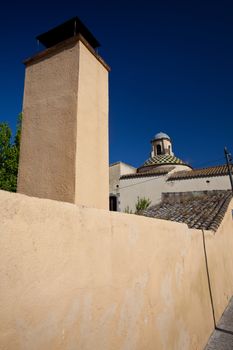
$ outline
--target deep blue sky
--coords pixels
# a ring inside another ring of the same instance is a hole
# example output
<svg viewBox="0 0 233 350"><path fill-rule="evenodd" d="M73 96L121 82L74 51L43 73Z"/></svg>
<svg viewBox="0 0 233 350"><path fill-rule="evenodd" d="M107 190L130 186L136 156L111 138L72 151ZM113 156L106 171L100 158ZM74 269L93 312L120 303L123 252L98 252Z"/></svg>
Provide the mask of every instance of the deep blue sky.
<svg viewBox="0 0 233 350"><path fill-rule="evenodd" d="M0 18L0 40L1 44L0 67L0 121L7 121L14 130L17 114L21 111L24 79L24 67L21 61L37 51L35 36L76 15L85 23L101 43L100 54L111 67L110 80L110 162L121 160L136 166L140 165L148 158L150 150L150 141L154 134L160 131L166 132L172 139L175 154L195 167L201 167L224 163L223 149L225 144L233 153L233 0L204 1L195 0L178 0L110 1L96 0L53 2L43 0L39 2L6 2L1 5Z"/></svg>

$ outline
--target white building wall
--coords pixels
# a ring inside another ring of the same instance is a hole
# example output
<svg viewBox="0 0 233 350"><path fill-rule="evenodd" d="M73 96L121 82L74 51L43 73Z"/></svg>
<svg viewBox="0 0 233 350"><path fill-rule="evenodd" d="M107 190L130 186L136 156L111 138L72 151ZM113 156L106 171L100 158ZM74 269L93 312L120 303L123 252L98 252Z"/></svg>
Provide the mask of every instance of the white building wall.
<svg viewBox="0 0 233 350"><path fill-rule="evenodd" d="M161 200L161 193L164 192L166 186L165 182L167 178L167 175L163 175L163 176L154 177L156 176L125 179L120 180L119 193L120 193L119 202L119 210L124 212L127 207L134 212L135 210L135 205L139 196L139 198L145 197L150 199L153 205L157 203Z"/></svg>
<svg viewBox="0 0 233 350"><path fill-rule="evenodd" d="M231 188L229 177L228 175L224 176L206 177L201 178L187 179L171 181L167 181L166 186L166 192L179 192L196 191L217 190L227 190Z"/></svg>
<svg viewBox="0 0 233 350"><path fill-rule="evenodd" d="M161 200L162 193L173 192L205 191L208 190L226 190L231 188L230 183L229 177L227 176L206 177L193 179L187 179L171 181L167 181L168 175L153 177L145 177L126 179L120 180L119 185L119 210L124 212L127 207L131 210L135 212L135 205L139 196L139 198L145 197L151 200L152 204L158 204Z"/></svg>
<svg viewBox="0 0 233 350"><path fill-rule="evenodd" d="M117 185L119 184L120 170L120 163L114 163L116 164L110 165L109 170L109 192L110 194L114 194L116 193Z"/></svg>
<svg viewBox="0 0 233 350"><path fill-rule="evenodd" d="M179 164L179 165L177 164L175 165L170 166L173 168L170 172L169 170L169 175L171 175L173 173L181 171L191 171L192 169L192 168L186 165ZM155 169L163 169L164 165L160 165L162 166L159 166Z"/></svg>
<svg viewBox="0 0 233 350"><path fill-rule="evenodd" d="M119 180L122 175L136 173L136 168L129 165L125 163L121 162L117 162L110 165L109 170L109 193L112 194L118 194Z"/></svg>

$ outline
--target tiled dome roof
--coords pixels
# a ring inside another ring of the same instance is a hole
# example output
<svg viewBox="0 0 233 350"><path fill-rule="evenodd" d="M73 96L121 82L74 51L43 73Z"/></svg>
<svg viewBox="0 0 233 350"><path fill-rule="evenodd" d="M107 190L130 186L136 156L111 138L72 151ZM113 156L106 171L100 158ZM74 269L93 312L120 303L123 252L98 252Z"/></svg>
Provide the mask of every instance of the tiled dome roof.
<svg viewBox="0 0 233 350"><path fill-rule="evenodd" d="M169 165L176 164L187 165L187 164L178 158L173 155L165 154L161 155L157 155L153 157L151 157L147 160L146 161L143 165L144 168L144 166L157 165Z"/></svg>

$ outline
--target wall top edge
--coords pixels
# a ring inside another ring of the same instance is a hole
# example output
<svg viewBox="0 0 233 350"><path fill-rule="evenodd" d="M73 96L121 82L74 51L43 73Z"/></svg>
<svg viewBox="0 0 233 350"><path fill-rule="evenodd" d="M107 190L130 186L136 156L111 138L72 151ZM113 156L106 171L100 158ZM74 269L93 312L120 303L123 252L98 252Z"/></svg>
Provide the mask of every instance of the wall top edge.
<svg viewBox="0 0 233 350"><path fill-rule="evenodd" d="M84 38L81 34L79 34L75 36L44 50L38 53L33 56L28 58L23 61L23 64L27 67L36 63L48 57L59 52L68 47L70 47L74 46L78 41L82 42L85 46L95 57L105 68L108 72L111 71L111 68L91 46Z"/></svg>

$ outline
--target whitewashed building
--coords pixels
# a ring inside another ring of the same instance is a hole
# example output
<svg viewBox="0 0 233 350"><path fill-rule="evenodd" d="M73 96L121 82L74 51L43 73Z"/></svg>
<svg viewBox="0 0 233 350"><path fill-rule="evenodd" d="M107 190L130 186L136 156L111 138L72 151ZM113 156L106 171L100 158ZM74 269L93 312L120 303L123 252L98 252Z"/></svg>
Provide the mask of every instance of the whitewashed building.
<svg viewBox="0 0 233 350"><path fill-rule="evenodd" d="M109 170L109 206L110 210L115 211L120 211L120 196L119 189L121 175L122 176L126 174L132 174L136 173L137 169L137 168L134 167L123 162L119 161L110 165Z"/></svg>
<svg viewBox="0 0 233 350"><path fill-rule="evenodd" d="M162 193L192 192L197 191L224 190L231 189L227 166L222 165L199 169L193 169L191 166L175 156L173 152L171 139L167 134L160 132L152 139L151 144L152 148L150 156L141 167L136 168L122 162L118 162L110 165L110 210L124 211L129 210L134 211L137 200L144 197L149 199L152 205L160 202L162 197Z"/></svg>

